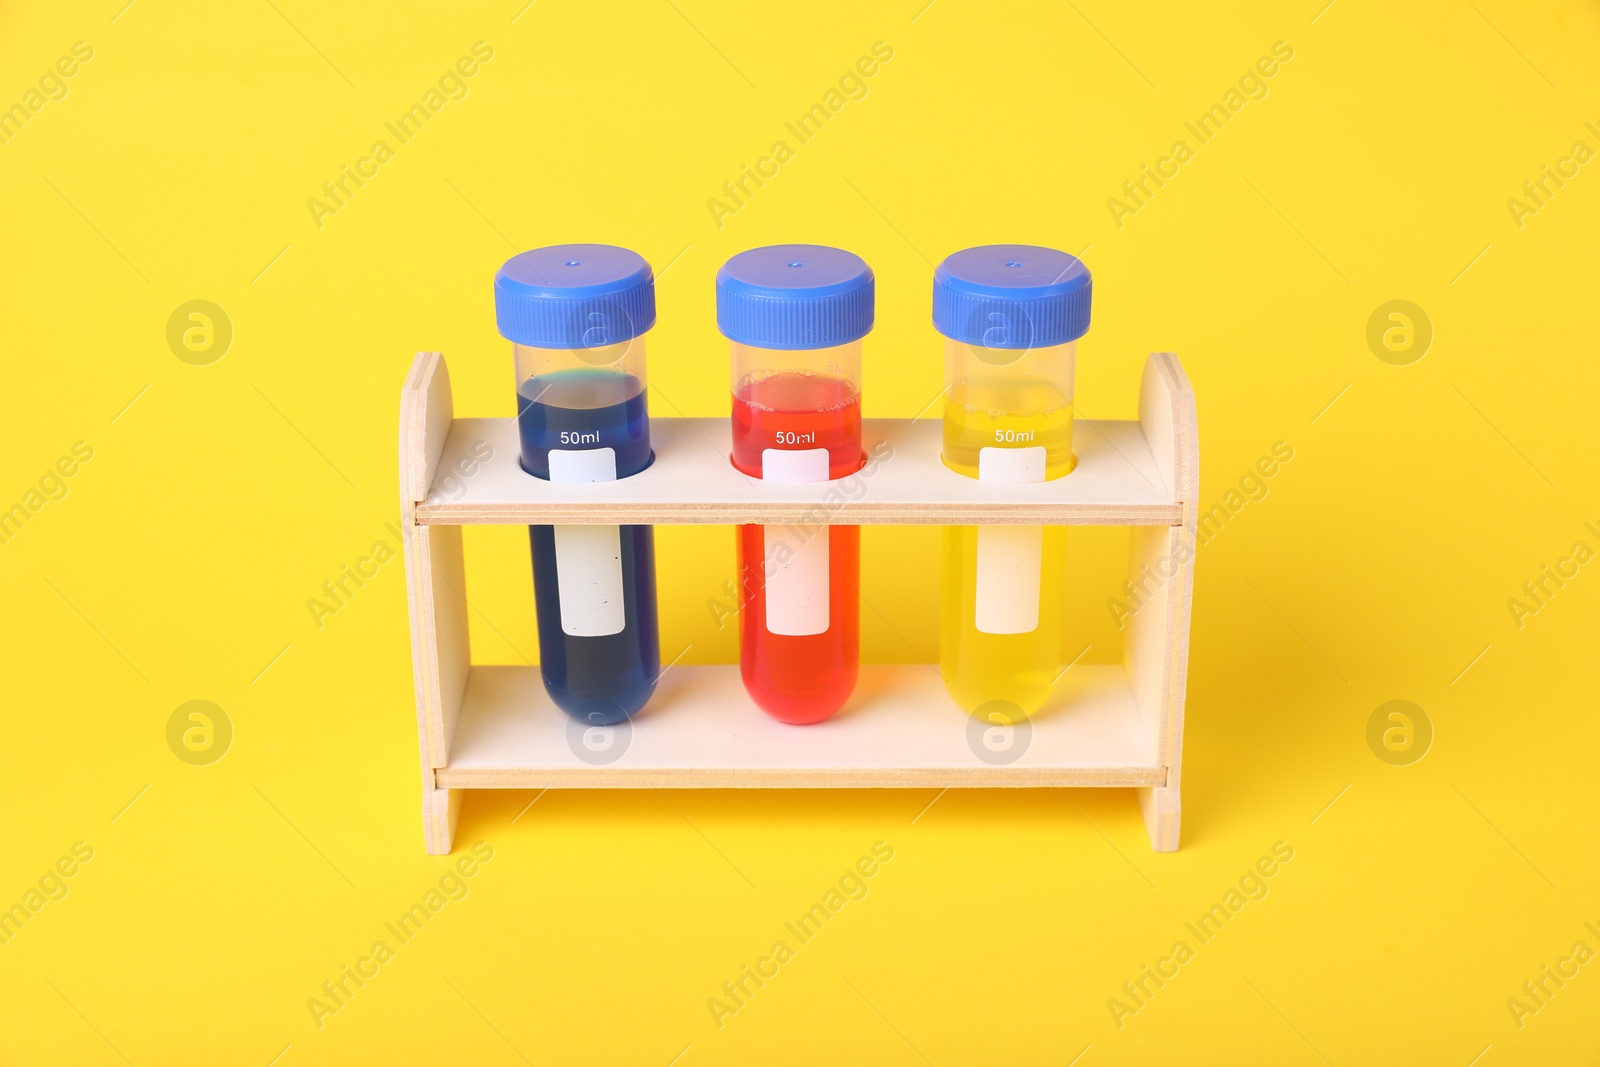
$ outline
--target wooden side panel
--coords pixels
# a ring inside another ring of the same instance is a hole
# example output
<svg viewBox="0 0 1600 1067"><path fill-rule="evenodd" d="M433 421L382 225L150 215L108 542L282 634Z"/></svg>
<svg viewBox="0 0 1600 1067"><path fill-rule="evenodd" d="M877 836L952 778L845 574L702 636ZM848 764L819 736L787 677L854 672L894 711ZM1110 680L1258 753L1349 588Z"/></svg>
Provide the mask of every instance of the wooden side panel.
<svg viewBox="0 0 1600 1067"><path fill-rule="evenodd" d="M418 526L415 505L426 497L454 415L448 372L440 353L418 353L403 389L400 417L400 476L402 523L422 775L425 842L430 853L448 853L459 809L459 791L437 789L434 770L446 764L470 669L461 528Z"/></svg>
<svg viewBox="0 0 1600 1067"><path fill-rule="evenodd" d="M418 696L425 765L431 769L447 765L470 669L470 658L461 527L414 526L407 547L408 576L414 584L409 591L414 645L420 652L426 687Z"/></svg>
<svg viewBox="0 0 1600 1067"><path fill-rule="evenodd" d="M1181 528L1133 528L1129 580L1133 589L1122 598L1133 614L1125 618L1124 660L1145 732L1153 739L1156 761L1170 768L1175 767L1177 742L1171 697L1174 689L1172 642L1180 637L1177 617L1185 567L1182 559L1184 539Z"/></svg>
<svg viewBox="0 0 1600 1067"><path fill-rule="evenodd" d="M1137 790L1142 817L1145 821L1153 850L1157 852L1173 852L1178 850L1181 812L1180 791L1174 786L1159 786Z"/></svg>
<svg viewBox="0 0 1600 1067"><path fill-rule="evenodd" d="M1125 663L1142 719L1155 742L1158 760L1168 767L1167 785L1140 790L1140 804L1154 848L1159 852L1177 849L1180 814L1181 759L1198 502L1198 431L1193 392L1181 367L1170 353L1155 353L1147 361L1140 397L1140 419L1168 493L1181 504L1182 524L1167 528L1137 528L1132 531L1128 603L1134 614L1126 619Z"/></svg>
<svg viewBox="0 0 1600 1067"><path fill-rule="evenodd" d="M400 462L402 506L413 508L426 498L453 420L453 399L448 372L441 353L423 352L416 356L403 389L402 397Z"/></svg>
<svg viewBox="0 0 1600 1067"><path fill-rule="evenodd" d="M458 824L462 800L462 789L443 789L424 786L423 807L425 850L430 855L447 855L452 851L455 832Z"/></svg>

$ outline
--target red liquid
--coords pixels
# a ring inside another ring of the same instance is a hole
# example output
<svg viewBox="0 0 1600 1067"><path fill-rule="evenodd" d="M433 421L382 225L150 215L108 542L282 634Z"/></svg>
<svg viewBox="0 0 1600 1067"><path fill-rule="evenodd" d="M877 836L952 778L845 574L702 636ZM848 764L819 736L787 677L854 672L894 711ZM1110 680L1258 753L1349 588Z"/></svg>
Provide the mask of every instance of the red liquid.
<svg viewBox="0 0 1600 1067"><path fill-rule="evenodd" d="M855 687L858 672L859 584L859 527L849 526L814 527L807 531L784 527L789 538L829 537L828 629L821 634L798 636L773 634L767 630L765 527L745 524L738 530L742 599L741 617L741 668L744 685L754 701L775 718L792 725L821 722L842 707ZM762 477L762 452L770 447L789 450L828 449L830 479L845 477L859 469L862 461L859 393L847 382L815 376L782 373L754 383L747 379L736 388L732 404L733 464L747 475Z"/></svg>

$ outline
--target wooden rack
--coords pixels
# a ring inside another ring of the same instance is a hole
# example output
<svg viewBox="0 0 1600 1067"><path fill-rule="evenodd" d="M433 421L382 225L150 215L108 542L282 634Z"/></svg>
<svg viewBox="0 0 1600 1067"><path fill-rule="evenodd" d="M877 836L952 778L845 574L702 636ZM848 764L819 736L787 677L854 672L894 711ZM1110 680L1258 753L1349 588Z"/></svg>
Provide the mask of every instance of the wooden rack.
<svg viewBox="0 0 1600 1067"><path fill-rule="evenodd" d="M430 855L450 852L463 790L479 788L1134 787L1154 850L1175 851L1179 836L1181 755L1197 513L1198 447L1194 395L1175 355L1150 355L1142 378L1137 421L1078 420L1073 434L1079 465L1064 479L1032 485L986 485L952 473L941 464L939 420L866 419L862 431L869 453L886 441L894 458L878 465L858 497L841 501L823 484L772 484L745 477L731 466L729 420L651 418L655 463L622 482L577 485L546 482L521 471L515 419L454 418L449 376L440 353L419 353L403 388L400 421L400 487L423 783L424 836ZM925 666L863 664L856 693L840 714L818 726L790 727L769 718L746 697L737 665L677 666L666 673L649 705L596 756L575 740L585 731L548 700L537 668L470 664L461 527L470 524L787 524L801 521L854 525L1106 525L1131 527L1130 575L1145 603L1126 623L1122 664L1077 664L1063 675L1048 707L1027 722L1027 748L1012 762L993 765L976 755L969 733L973 720L950 701L935 669Z"/></svg>

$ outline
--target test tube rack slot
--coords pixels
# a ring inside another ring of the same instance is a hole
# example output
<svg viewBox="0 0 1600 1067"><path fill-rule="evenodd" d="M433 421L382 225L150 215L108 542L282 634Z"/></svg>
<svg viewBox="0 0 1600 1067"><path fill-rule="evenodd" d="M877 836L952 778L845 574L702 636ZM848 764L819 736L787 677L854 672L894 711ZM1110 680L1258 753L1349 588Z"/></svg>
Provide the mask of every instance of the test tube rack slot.
<svg viewBox="0 0 1600 1067"><path fill-rule="evenodd" d="M402 390L400 429L402 522L423 786L424 841L428 854L450 853L464 790L550 788L876 788L1109 787L1134 789L1155 851L1176 851L1179 835L1181 758L1198 501L1198 439L1193 392L1178 359L1170 353L1153 353L1144 366L1136 421L1078 420L1073 434L1079 465L1064 479L1033 485L980 484L942 466L939 418L863 420L863 442L879 460L852 494L829 492L829 484L777 485L746 477L731 467L729 419L651 418L655 463L642 473L618 482L568 486L533 478L519 468L516 419L455 418L448 372L439 352L418 353ZM626 728L626 751L612 762L581 760L570 739L569 718L546 697L537 667L471 665L461 527L482 524L789 524L798 522L858 525L1106 525L1131 527L1130 576L1160 575L1140 610L1125 621L1122 663L1075 665L1062 676L1049 707L1029 721L1027 749L1014 762L991 764L977 757L968 741L969 716L948 699L936 670L925 665L862 664L856 695L839 715L817 726L788 726L768 718L744 694L738 665L678 665L666 673L650 703Z"/></svg>

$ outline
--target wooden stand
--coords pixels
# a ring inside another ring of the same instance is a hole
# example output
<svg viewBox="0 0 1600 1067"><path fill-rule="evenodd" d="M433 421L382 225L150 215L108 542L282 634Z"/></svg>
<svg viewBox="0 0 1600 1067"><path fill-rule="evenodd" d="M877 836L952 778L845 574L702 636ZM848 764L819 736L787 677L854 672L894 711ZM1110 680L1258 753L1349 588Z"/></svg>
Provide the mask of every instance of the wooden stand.
<svg viewBox="0 0 1600 1067"><path fill-rule="evenodd" d="M856 497L844 500L826 484L770 484L745 477L731 466L729 420L652 418L653 466L625 481L579 485L544 482L520 470L515 419L454 418L448 374L441 354L420 353L403 388L400 423L400 484L422 771L425 844L430 855L450 852L463 790L471 788L1135 787L1154 850L1174 851L1179 838L1181 757L1198 487L1197 425L1192 390L1175 355L1154 353L1145 365L1137 422L1078 420L1074 434L1079 466L1064 479L1033 485L984 485L943 468L938 420L864 419L863 438L869 454L881 457ZM1050 704L1024 726L1026 749L1006 763L973 742L973 720L951 702L933 667L864 664L855 696L839 716L815 727L786 726L770 719L746 697L737 665L674 667L639 717L601 737L574 723L550 702L534 667L470 665L461 529L466 524L564 524L981 524L1120 525L1133 527L1129 577L1139 610L1126 619L1122 665L1078 665L1063 674Z"/></svg>

